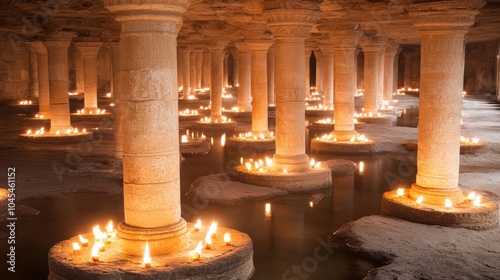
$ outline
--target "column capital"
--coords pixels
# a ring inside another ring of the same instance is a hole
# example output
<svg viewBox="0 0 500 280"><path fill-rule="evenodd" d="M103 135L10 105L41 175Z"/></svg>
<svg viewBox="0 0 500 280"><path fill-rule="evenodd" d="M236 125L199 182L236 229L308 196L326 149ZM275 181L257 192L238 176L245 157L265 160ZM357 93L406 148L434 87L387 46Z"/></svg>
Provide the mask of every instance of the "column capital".
<svg viewBox="0 0 500 280"><path fill-rule="evenodd" d="M412 4L405 7L409 15L412 20L413 24L421 33L450 31L459 34L463 34L467 33L470 27L474 24L476 15L479 14L479 9L483 7L487 2L484 0L478 0L462 1L457 0L453 1L445 1L441 3L428 3Z"/></svg>
<svg viewBox="0 0 500 280"><path fill-rule="evenodd" d="M367 53L372 52L379 52L385 49L385 47L387 43L387 38L380 36L365 36L360 39L359 43L363 51L363 52Z"/></svg>
<svg viewBox="0 0 500 280"><path fill-rule="evenodd" d="M47 48L60 48L67 49L71 43L72 42L72 38L75 37L76 34L73 32L64 31L60 31L60 32L50 35L46 37L44 43Z"/></svg>
<svg viewBox="0 0 500 280"><path fill-rule="evenodd" d="M334 45L334 49L345 48L349 48L356 49L359 42L360 37L362 36L362 32L358 30L354 30L348 29L350 30L339 30L331 31L330 34L330 42Z"/></svg>
<svg viewBox="0 0 500 280"><path fill-rule="evenodd" d="M395 56L397 54L400 47L399 44L392 42L388 44L385 49L385 56Z"/></svg>
<svg viewBox="0 0 500 280"><path fill-rule="evenodd" d="M223 52L226 47L227 47L228 43L228 41L226 40L218 40L214 43L206 46L209 51L212 52Z"/></svg>
<svg viewBox="0 0 500 280"><path fill-rule="evenodd" d="M31 46L37 55L45 55L47 54L47 50L46 47L42 41L30 41L28 44Z"/></svg>
<svg viewBox="0 0 500 280"><path fill-rule="evenodd" d="M75 44L82 56L97 56L98 53L103 43L99 41L76 41Z"/></svg>
<svg viewBox="0 0 500 280"><path fill-rule="evenodd" d="M323 59L323 51L318 47L319 48L315 48L314 51L313 49L315 57L317 61L322 61Z"/></svg>
<svg viewBox="0 0 500 280"><path fill-rule="evenodd" d="M182 25L182 14L188 9L191 0L104 0L104 5L107 9L116 14L116 20L120 22L125 21L139 20L152 21L170 21Z"/></svg>
<svg viewBox="0 0 500 280"><path fill-rule="evenodd" d="M332 42L330 41L322 41L321 43L320 41L319 47L323 54L324 55L329 54L333 54L334 52L334 47Z"/></svg>
<svg viewBox="0 0 500 280"><path fill-rule="evenodd" d="M319 6L317 4L307 7L307 5L302 6L297 4L296 7L291 7L282 5L276 1L266 1L262 4L263 8L263 15L267 22L268 27L275 37L305 37L309 32L318 19L320 14ZM306 3L311 1L302 1Z"/></svg>
<svg viewBox="0 0 500 280"><path fill-rule="evenodd" d="M250 52L250 47L244 42L236 42L234 45L237 51L237 53L246 53Z"/></svg>
<svg viewBox="0 0 500 280"><path fill-rule="evenodd" d="M251 51L267 51L273 43L273 41L271 40L244 40L244 43L249 47Z"/></svg>

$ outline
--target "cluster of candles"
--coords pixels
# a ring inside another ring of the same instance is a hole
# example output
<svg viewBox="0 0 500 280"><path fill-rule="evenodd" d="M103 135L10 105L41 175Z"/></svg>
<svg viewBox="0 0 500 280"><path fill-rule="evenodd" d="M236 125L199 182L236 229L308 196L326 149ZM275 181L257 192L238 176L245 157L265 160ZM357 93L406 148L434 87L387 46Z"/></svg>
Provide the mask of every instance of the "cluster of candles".
<svg viewBox="0 0 500 280"><path fill-rule="evenodd" d="M364 94L364 90L362 89L357 89L354 96L357 97L363 96Z"/></svg>
<svg viewBox="0 0 500 280"><path fill-rule="evenodd" d="M19 105L32 105L32 101L28 100L23 100L19 102Z"/></svg>
<svg viewBox="0 0 500 280"><path fill-rule="evenodd" d="M79 94L76 92L68 92L68 95L73 96L75 96Z"/></svg>
<svg viewBox="0 0 500 280"><path fill-rule="evenodd" d="M266 156L264 160L260 159L256 160L252 159L252 158L247 161L246 162L242 156L240 159L240 164L245 166L245 167L248 172L254 172L261 173L272 172L273 170L272 171L273 162L271 158L267 157ZM311 169L318 169L321 167L321 163L317 162L313 159L311 159L310 164ZM287 170L285 169L280 170L283 174L287 174Z"/></svg>
<svg viewBox="0 0 500 280"><path fill-rule="evenodd" d="M375 115L371 112L367 113L355 113L355 117L358 118L366 118L381 117L381 113L377 113L377 115ZM364 111L364 108L363 109Z"/></svg>
<svg viewBox="0 0 500 280"><path fill-rule="evenodd" d="M115 240L116 236L116 232L114 229L112 220L111 222L110 220L106 227L106 231L101 231L99 225L93 226L94 243L92 247L91 254L91 258L93 262L99 262L99 253L105 251L105 245L110 244ZM79 235L79 242L73 242L72 244L73 254L79 254L82 247L88 247L89 241L81 235Z"/></svg>
<svg viewBox="0 0 500 280"><path fill-rule="evenodd" d="M349 139L349 141L343 141L341 142L354 143L366 143L370 141L364 134L362 134L358 136L354 136ZM326 134L320 137L316 137L317 140L332 140L333 137L333 142L340 142L330 134Z"/></svg>
<svg viewBox="0 0 500 280"><path fill-rule="evenodd" d="M229 98L233 98L232 94L227 93L223 93L222 96L222 98L229 99Z"/></svg>
<svg viewBox="0 0 500 280"><path fill-rule="evenodd" d="M36 114L35 117L37 119L44 119L44 115L42 115Z"/></svg>
<svg viewBox="0 0 500 280"><path fill-rule="evenodd" d="M112 96L111 92L108 92L108 94L107 92L105 96L108 98L111 98Z"/></svg>
<svg viewBox="0 0 500 280"><path fill-rule="evenodd" d="M462 91L462 95L463 97L467 95L467 92L466 91Z"/></svg>
<svg viewBox="0 0 500 280"><path fill-rule="evenodd" d="M466 200L470 202L472 202L473 206L478 207L482 206L481 205L481 197L480 195L476 195L475 192L470 192L472 193L469 193ZM401 197L405 196L405 189L403 188L398 188L396 192L397 197ZM444 205L446 208L450 208L453 206L453 202L449 199L446 199ZM423 196L419 196L416 200L416 204L418 205L422 205L424 198Z"/></svg>
<svg viewBox="0 0 500 280"><path fill-rule="evenodd" d="M396 93L393 93L393 95L405 95L404 88L400 88L402 89L397 89Z"/></svg>
<svg viewBox="0 0 500 280"><path fill-rule="evenodd" d="M393 106L391 105L389 105L389 101L383 101L383 106L380 107L379 110L393 110Z"/></svg>
<svg viewBox="0 0 500 280"><path fill-rule="evenodd" d="M73 129L67 129L65 132L65 134L62 134L60 130L57 130L55 133L56 136L65 136L73 134L78 135L80 132L78 129L79 128L75 128ZM45 129L46 128L42 127L41 128L37 130L34 133L31 129L27 130L26 135L31 136L41 136L45 134ZM82 129L81 133L84 134L86 133L86 129Z"/></svg>
<svg viewBox="0 0 500 280"><path fill-rule="evenodd" d="M244 112L244 110L240 110L239 107L235 106L233 107L229 110L227 110L223 107L222 106L222 111L233 112Z"/></svg>
<svg viewBox="0 0 500 280"><path fill-rule="evenodd" d="M197 99L195 95L188 95L187 100L193 100ZM182 100L184 97L181 97Z"/></svg>
<svg viewBox="0 0 500 280"><path fill-rule="evenodd" d="M197 260L201 259L201 255L203 248L208 250L212 249L213 244L212 239L217 238L217 222L213 221L205 235L205 239L199 242L194 250L190 251L190 255L192 259ZM223 239L226 246L231 246L231 239L230 235L227 231L223 236ZM194 231L198 232L201 230L202 224L199 218L194 226Z"/></svg>
<svg viewBox="0 0 500 280"><path fill-rule="evenodd" d="M316 106L308 106L307 105L306 110L322 110L324 111L329 110L333 110L333 106L323 106L323 104L320 104Z"/></svg>
<svg viewBox="0 0 500 280"><path fill-rule="evenodd" d="M475 137L471 139L461 136L460 135L460 140L461 144L477 144L479 143L479 139Z"/></svg>
<svg viewBox="0 0 500 280"><path fill-rule="evenodd" d="M335 124L335 120L333 120L330 118L325 118L327 119L323 119L316 121L316 123L327 124ZM355 124L358 124L358 122L356 118L353 119L355 120L353 120Z"/></svg>
<svg viewBox="0 0 500 280"><path fill-rule="evenodd" d="M248 133L239 133L238 138L239 138L243 140L252 140L256 141L261 140L265 140L266 138L265 134L263 133L258 134L260 135L256 135L251 132L246 132ZM272 132L270 132L270 135L271 137L275 134Z"/></svg>
<svg viewBox="0 0 500 280"><path fill-rule="evenodd" d="M106 110L105 109L101 110L102 109L97 109L95 112L96 115L105 114L106 112ZM87 111L86 113L85 109L80 109L82 110L78 110L77 113L77 114L81 115L79 114L87 114ZM93 110L89 110L88 112L89 115L93 115L94 113L94 111Z"/></svg>
<svg viewBox="0 0 500 280"><path fill-rule="evenodd" d="M199 115L198 110L194 110L186 109L184 110L179 112L179 115L182 116L195 116Z"/></svg>
<svg viewBox="0 0 500 280"><path fill-rule="evenodd" d="M200 122L209 123L218 123L220 122L216 119L212 122L212 121L210 117L204 117L206 118L202 118L201 117ZM232 120L231 119L226 117L227 116L222 116L222 121L221 119L220 123L230 123Z"/></svg>
<svg viewBox="0 0 500 280"><path fill-rule="evenodd" d="M419 88L412 88L410 87L406 89L406 91L417 92L419 91Z"/></svg>
<svg viewBox="0 0 500 280"><path fill-rule="evenodd" d="M306 97L305 100L308 101L317 101L321 100L321 97L317 96L309 96L311 97Z"/></svg>
<svg viewBox="0 0 500 280"><path fill-rule="evenodd" d="M205 88L201 88L196 90L197 91L202 92L202 93L210 90L210 88L206 87Z"/></svg>

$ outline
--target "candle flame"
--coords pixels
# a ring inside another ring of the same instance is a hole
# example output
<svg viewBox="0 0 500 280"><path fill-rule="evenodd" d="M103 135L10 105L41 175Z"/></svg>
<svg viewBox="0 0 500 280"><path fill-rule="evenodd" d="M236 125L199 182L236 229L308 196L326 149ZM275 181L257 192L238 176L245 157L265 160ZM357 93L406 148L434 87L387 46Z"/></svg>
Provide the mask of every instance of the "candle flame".
<svg viewBox="0 0 500 280"><path fill-rule="evenodd" d="M205 240L205 248L207 249L211 249L212 240L212 236L210 231L206 233Z"/></svg>
<svg viewBox="0 0 500 280"><path fill-rule="evenodd" d="M359 173L363 173L364 171L364 163L362 160L359 164Z"/></svg>
<svg viewBox="0 0 500 280"><path fill-rule="evenodd" d="M447 208L451 208L453 205L452 201L450 199L446 199L445 202L445 207Z"/></svg>
<svg viewBox="0 0 500 280"><path fill-rule="evenodd" d="M196 248L192 251L190 251L190 254L193 259L199 259L203 248L203 241L199 241Z"/></svg>
<svg viewBox="0 0 500 280"><path fill-rule="evenodd" d="M76 242L73 242L73 250L75 251L79 251L81 248L80 244Z"/></svg>
<svg viewBox="0 0 500 280"><path fill-rule="evenodd" d="M223 146L225 146L226 138L226 134L224 133L221 137L221 146L225 147Z"/></svg>
<svg viewBox="0 0 500 280"><path fill-rule="evenodd" d="M213 236L215 237L217 229L217 222L213 221L209 228L208 234L209 233Z"/></svg>
<svg viewBox="0 0 500 280"><path fill-rule="evenodd" d="M474 199L473 204L473 205L477 207L481 206L481 196L478 196Z"/></svg>
<svg viewBox="0 0 500 280"><path fill-rule="evenodd" d="M266 203L265 206L265 214L266 216L270 216L271 214L271 205L270 203Z"/></svg>
<svg viewBox="0 0 500 280"><path fill-rule="evenodd" d="M312 208L314 205L315 204L311 201L309 202L309 206Z"/></svg>
<svg viewBox="0 0 500 280"><path fill-rule="evenodd" d="M145 265L147 266L151 264L150 250L149 249L148 241L147 240L145 247L144 256L143 260Z"/></svg>
<svg viewBox="0 0 500 280"><path fill-rule="evenodd" d="M405 192L404 188L398 188L397 193L398 196L401 197L403 196Z"/></svg>
<svg viewBox="0 0 500 280"><path fill-rule="evenodd" d="M472 201L473 200L474 200L476 196L475 192L472 192L468 194L467 199Z"/></svg>
<svg viewBox="0 0 500 280"><path fill-rule="evenodd" d="M88 243L88 240L81 235L79 235L80 242L82 245Z"/></svg>
<svg viewBox="0 0 500 280"><path fill-rule="evenodd" d="M182 135L181 138L181 143L187 143L188 141L187 135Z"/></svg>
<svg viewBox="0 0 500 280"><path fill-rule="evenodd" d="M194 226L195 230L199 230L201 227L201 221L199 218Z"/></svg>
<svg viewBox="0 0 500 280"><path fill-rule="evenodd" d="M93 248L92 246L91 257L95 258L93 257L99 257L99 254L100 246L99 242L95 242L97 243L94 243Z"/></svg>
<svg viewBox="0 0 500 280"><path fill-rule="evenodd" d="M421 205L424 199L423 196L419 196L417 200L416 201L417 204L420 205Z"/></svg>
<svg viewBox="0 0 500 280"><path fill-rule="evenodd" d="M224 235L224 242L227 244L225 245L230 245L231 239L230 235L227 231Z"/></svg>

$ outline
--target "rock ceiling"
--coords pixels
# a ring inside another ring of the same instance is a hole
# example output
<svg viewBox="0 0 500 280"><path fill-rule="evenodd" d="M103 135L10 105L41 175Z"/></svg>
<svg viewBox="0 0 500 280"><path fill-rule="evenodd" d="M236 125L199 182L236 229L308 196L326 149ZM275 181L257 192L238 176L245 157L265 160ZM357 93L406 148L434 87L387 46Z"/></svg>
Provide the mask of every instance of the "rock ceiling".
<svg viewBox="0 0 500 280"><path fill-rule="evenodd" d="M106 38L118 38L120 26L113 18L113 14L103 7L103 0L0 0L0 32L12 35L11 31L24 40L42 38L48 31L61 29L75 31L79 36L88 36ZM238 41L244 39L258 39L273 38L262 15L261 0L192 0L189 8L183 17L184 23L179 34L179 45L205 45L217 40ZM408 0L304 0L297 2L303 5L319 3L322 16L309 35L310 41L327 36L322 25L331 26L339 24L357 24L361 30L379 33L402 44L419 44L419 33L413 26L405 8L408 3L417 2L425 2L437 5L449 5L449 1ZM466 38L470 42L500 40L500 0L488 0ZM463 2L475 0L463 0Z"/></svg>

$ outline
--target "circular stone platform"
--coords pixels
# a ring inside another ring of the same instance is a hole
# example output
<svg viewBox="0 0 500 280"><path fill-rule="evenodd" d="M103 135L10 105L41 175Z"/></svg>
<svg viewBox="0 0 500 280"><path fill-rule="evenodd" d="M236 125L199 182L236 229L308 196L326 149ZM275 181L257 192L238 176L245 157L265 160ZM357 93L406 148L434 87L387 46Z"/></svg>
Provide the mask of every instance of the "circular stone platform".
<svg viewBox="0 0 500 280"><path fill-rule="evenodd" d="M178 117L180 122L185 121L198 121L203 117L200 115L179 115Z"/></svg>
<svg viewBox="0 0 500 280"><path fill-rule="evenodd" d="M333 110L305 110L305 116L308 117L330 117L334 115Z"/></svg>
<svg viewBox="0 0 500 280"><path fill-rule="evenodd" d="M332 123L324 123L314 122L310 124L309 124L307 128L309 129L311 135L311 133L327 132L328 133L334 131L334 126L336 126ZM357 122L359 123L355 123L355 129L357 130L365 126L367 124L365 123Z"/></svg>
<svg viewBox="0 0 500 280"><path fill-rule="evenodd" d="M78 121L92 119L98 119L108 117L112 117L113 115L112 113L108 112L107 112L103 114L84 114L72 113L70 114L71 116L72 121Z"/></svg>
<svg viewBox="0 0 500 280"><path fill-rule="evenodd" d="M186 143L184 143L180 142L180 153L183 154L192 154L190 155L199 154L205 154L211 151L212 146L211 145L210 140L206 139L191 139Z"/></svg>
<svg viewBox="0 0 500 280"><path fill-rule="evenodd" d="M373 124L379 124L392 125L395 120L395 118L393 117L356 117L357 121L362 123Z"/></svg>
<svg viewBox="0 0 500 280"><path fill-rule="evenodd" d="M159 256L152 255L151 268L145 268L142 257L122 254L116 242L106 245L104 252L99 253L99 262L92 262L91 253L93 242L90 241L88 247L82 247L79 253L75 254L72 249L72 243L79 240L77 236L58 243L49 250L49 280L100 279L133 279L137 280L148 279L189 279L193 280L218 279L249 279L254 273L253 256L253 248L251 239L247 234L227 228L218 228L216 237L212 239L212 249L202 249L200 260L194 260L190 255L190 251L194 250L199 241L203 241L209 226L202 226L199 232L195 232L192 223L188 223L188 247L176 253ZM227 246L222 237L227 231L231 237L231 245ZM93 234L87 234L83 236L89 240L93 240Z"/></svg>
<svg viewBox="0 0 500 280"><path fill-rule="evenodd" d="M235 121L228 122L222 123L211 123L198 121L193 123L193 127L197 129L212 131L225 131L233 129L237 126L237 122Z"/></svg>
<svg viewBox="0 0 500 280"><path fill-rule="evenodd" d="M250 151L254 152L271 151L275 150L275 141L274 137L271 139L267 138L263 139L259 138L257 140L251 139L243 139L239 137L232 137L227 139L225 145L225 151Z"/></svg>
<svg viewBox="0 0 500 280"><path fill-rule="evenodd" d="M311 151L314 152L335 153L340 154L370 154L376 152L375 147L376 141L370 140L367 142L352 142L354 143L346 142L335 142L331 140L325 139L318 139L316 138L311 140Z"/></svg>
<svg viewBox="0 0 500 280"><path fill-rule="evenodd" d="M210 91L204 91L206 92L202 92L196 93L196 97L199 99L210 99Z"/></svg>
<svg viewBox="0 0 500 280"><path fill-rule="evenodd" d="M383 193L381 214L391 216L418 223L470 229L475 230L486 230L498 227L499 219L499 208L496 203L483 199L480 207L473 206L471 201L465 201L450 208L442 206L423 203L419 205L412 199L407 196L409 189L405 189L405 195L401 197L397 196L396 190Z"/></svg>
<svg viewBox="0 0 500 280"><path fill-rule="evenodd" d="M460 154L474 154L479 150L485 147L485 143L473 143L471 142L466 144L462 143L460 145ZM405 143L406 148L409 150L417 150L418 148L418 142L415 138L411 140L407 140Z"/></svg>
<svg viewBox="0 0 500 280"><path fill-rule="evenodd" d="M234 111L226 110L222 112L224 116L225 116L232 119L241 118L252 118L252 112L250 111Z"/></svg>
<svg viewBox="0 0 500 280"><path fill-rule="evenodd" d="M330 169L323 167L302 172L274 173L261 173L253 171L249 172L242 166L237 166L231 174L233 179L244 183L268 187L272 187L293 192L296 191L304 191L325 188L330 188L332 185L332 177Z"/></svg>
<svg viewBox="0 0 500 280"><path fill-rule="evenodd" d="M88 131L84 133L81 132L77 134L63 135L46 134L42 135L34 136L36 135L20 134L20 140L33 143L54 144L67 144L76 143L83 140L92 141L92 137L93 133Z"/></svg>

